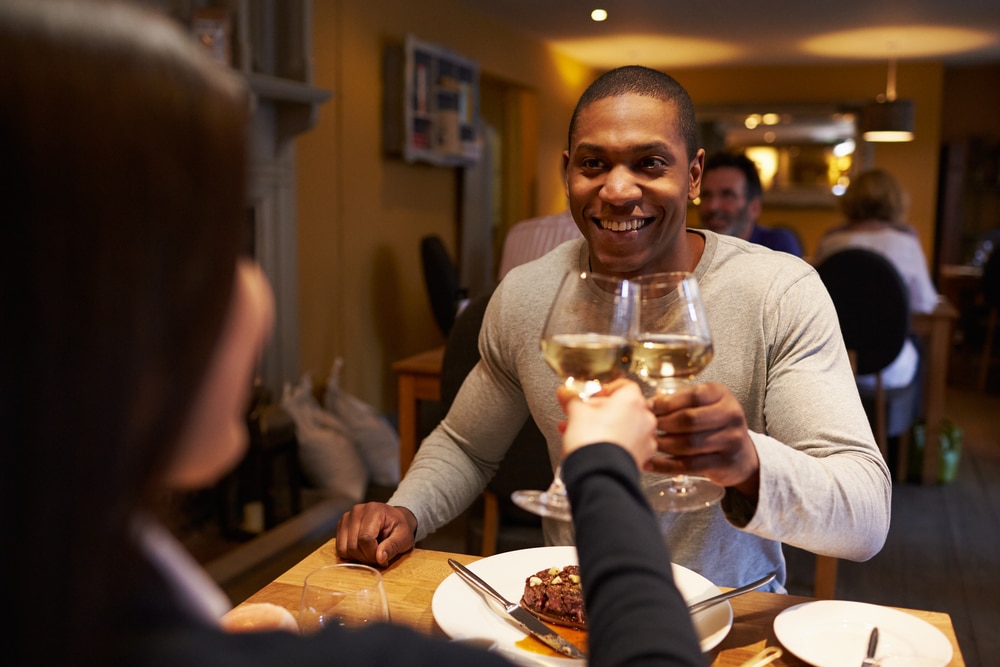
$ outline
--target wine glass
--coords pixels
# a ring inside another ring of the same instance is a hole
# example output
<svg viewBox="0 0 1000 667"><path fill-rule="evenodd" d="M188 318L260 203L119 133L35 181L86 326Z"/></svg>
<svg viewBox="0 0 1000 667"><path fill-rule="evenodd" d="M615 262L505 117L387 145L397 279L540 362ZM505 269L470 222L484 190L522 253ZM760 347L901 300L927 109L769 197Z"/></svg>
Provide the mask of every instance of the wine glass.
<svg viewBox="0 0 1000 667"><path fill-rule="evenodd" d="M647 275L633 281L639 288L638 333L633 342L633 372L656 390L657 395L672 394L685 384L690 383L709 363L713 356L713 344L697 281L690 272L670 272ZM690 511L710 506L722 498L725 489L702 477L679 474L666 477L646 487L646 492L653 509L663 512Z"/></svg>
<svg viewBox="0 0 1000 667"><path fill-rule="evenodd" d="M380 572L375 568L365 565L350 563L340 563L320 567L305 577L301 596L298 621L301 633L308 634L330 625L338 625L349 628L358 628L375 622L388 622L390 618L388 601Z"/></svg>
<svg viewBox="0 0 1000 667"><path fill-rule="evenodd" d="M631 366L631 342L636 326L636 299L634 287L626 280L589 272L571 272L564 277L549 311L541 336L541 348L543 357L565 384L586 400L598 392L603 384L624 376ZM569 501L562 481L560 464L556 469L553 481L547 490L519 490L512 493L512 501L524 510L563 521L571 521Z"/></svg>

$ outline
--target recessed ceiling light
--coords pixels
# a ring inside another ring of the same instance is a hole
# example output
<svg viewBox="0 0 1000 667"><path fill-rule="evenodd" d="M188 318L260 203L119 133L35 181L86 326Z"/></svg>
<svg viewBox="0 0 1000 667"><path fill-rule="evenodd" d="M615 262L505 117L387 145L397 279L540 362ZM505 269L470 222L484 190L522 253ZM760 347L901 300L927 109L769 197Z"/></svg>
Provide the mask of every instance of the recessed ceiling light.
<svg viewBox="0 0 1000 667"><path fill-rule="evenodd" d="M607 11L603 9L594 9L591 13L591 17L593 21L597 22L601 22L607 19L608 15Z"/></svg>

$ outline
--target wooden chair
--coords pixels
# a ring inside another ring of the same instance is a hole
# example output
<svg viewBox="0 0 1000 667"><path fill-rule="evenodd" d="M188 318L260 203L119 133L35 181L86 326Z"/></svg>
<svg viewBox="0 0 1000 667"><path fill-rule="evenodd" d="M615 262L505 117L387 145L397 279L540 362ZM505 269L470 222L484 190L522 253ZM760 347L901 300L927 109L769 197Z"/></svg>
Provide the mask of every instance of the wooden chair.
<svg viewBox="0 0 1000 667"><path fill-rule="evenodd" d="M979 373L978 386L979 392L985 392L987 381L992 360L992 348L997 326L998 312L1000 308L1000 249L992 252L983 269L982 282L982 296L983 302L987 309L987 328L984 340Z"/></svg>
<svg viewBox="0 0 1000 667"><path fill-rule="evenodd" d="M869 415L880 451L888 460L888 440L891 435L902 435L900 446L902 451L907 443L905 430L900 434L889 428L890 392L883 387L881 372L898 356L909 334L910 309L906 287L894 266L882 256L870 250L852 248L835 253L822 262L817 269L834 302L855 375L875 373L876 381L872 408ZM830 556L815 555L814 596L820 599L833 599L836 594L838 559ZM907 424L913 421L917 405L916 394L920 388L922 376L919 372L910 386L893 394L894 407L903 412L895 421ZM904 465L898 464L896 474L898 479L905 473ZM900 462L905 461L904 452L900 451Z"/></svg>
<svg viewBox="0 0 1000 667"><path fill-rule="evenodd" d="M834 302L845 344L852 357L856 375L875 375L876 382L873 396L861 391L880 451L888 461L888 437L901 436L901 450L906 440L905 434L917 415L923 374L918 372L912 382L904 388L888 390L883 386L882 372L898 355L909 335L910 313L907 289L895 267L883 256L873 251L860 248L850 248L831 255L816 268ZM897 465L896 477L906 473Z"/></svg>
<svg viewBox="0 0 1000 667"><path fill-rule="evenodd" d="M836 586L838 562L839 559L829 556L815 555L814 591L813 596L819 599L834 599L836 596Z"/></svg>
<svg viewBox="0 0 1000 667"><path fill-rule="evenodd" d="M486 557L502 551L545 545L540 518L517 507L510 499L511 492L519 488L546 488L551 481L552 472L546 441L530 417L515 439L496 473L483 492L479 505L483 511L471 513L467 538L467 550ZM483 317L491 292L471 300L456 317L446 343L441 372L441 403L445 411L449 408L465 378L479 360L478 339Z"/></svg>
<svg viewBox="0 0 1000 667"><path fill-rule="evenodd" d="M429 235L421 238L421 261L425 286L435 321L444 336L448 336L455 319L459 304L464 294L460 282L458 270L441 238L436 235Z"/></svg>

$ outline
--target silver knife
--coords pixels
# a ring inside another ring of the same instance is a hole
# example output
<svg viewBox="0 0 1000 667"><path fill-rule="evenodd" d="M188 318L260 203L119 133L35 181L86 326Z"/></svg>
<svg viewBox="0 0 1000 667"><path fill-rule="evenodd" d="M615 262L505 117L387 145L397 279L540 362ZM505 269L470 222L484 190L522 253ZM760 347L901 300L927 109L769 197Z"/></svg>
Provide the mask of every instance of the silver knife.
<svg viewBox="0 0 1000 667"><path fill-rule="evenodd" d="M448 563L460 578L474 588L488 595L502 605L509 616L514 620L529 634L538 639L554 650L569 657L579 659L585 659L588 655L559 635L524 608L507 600L481 578L459 562L449 558Z"/></svg>
<svg viewBox="0 0 1000 667"><path fill-rule="evenodd" d="M875 655L879 637L878 628L874 627L871 632L868 644L866 657L862 663L862 667L871 667L877 664L875 659Z"/></svg>

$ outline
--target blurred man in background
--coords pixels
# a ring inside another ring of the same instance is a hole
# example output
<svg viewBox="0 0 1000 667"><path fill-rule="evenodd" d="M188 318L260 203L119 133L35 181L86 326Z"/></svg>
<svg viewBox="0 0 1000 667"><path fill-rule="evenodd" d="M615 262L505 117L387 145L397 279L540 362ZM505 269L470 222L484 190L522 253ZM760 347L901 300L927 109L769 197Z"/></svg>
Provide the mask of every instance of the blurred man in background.
<svg viewBox="0 0 1000 667"><path fill-rule="evenodd" d="M776 250L802 257L803 252L800 241L791 230L763 227L757 223L762 209L762 197L763 191L756 165L743 154L720 152L706 158L701 189L699 211L702 226L717 233L733 236Z"/></svg>

